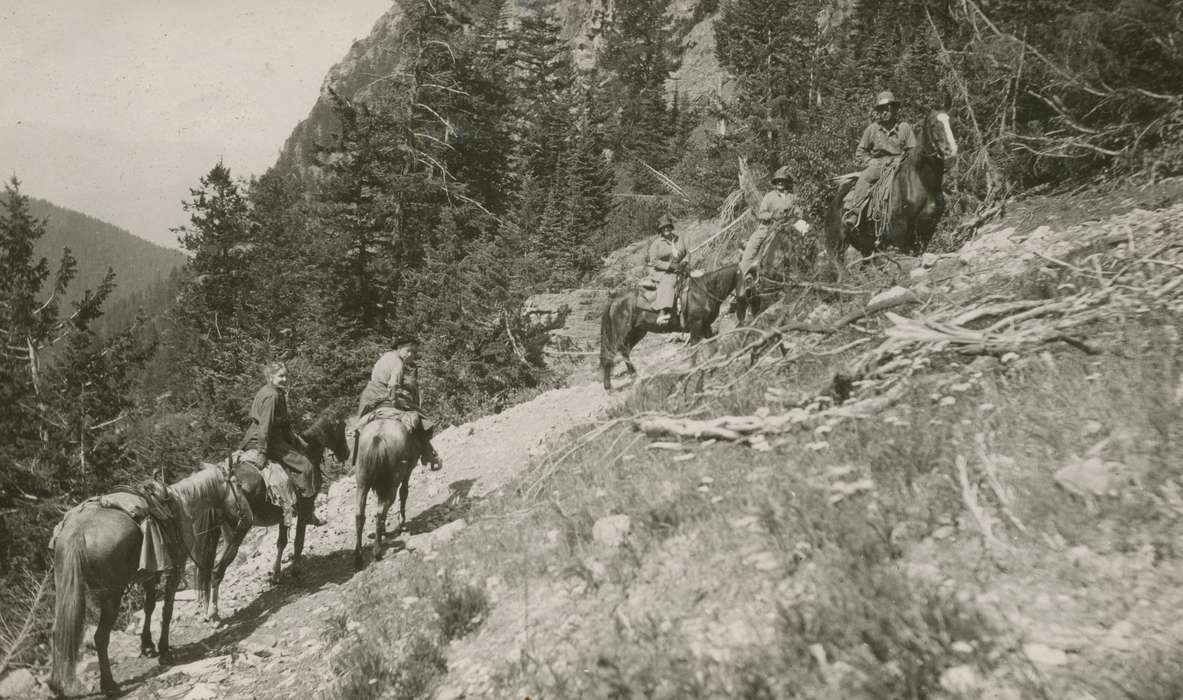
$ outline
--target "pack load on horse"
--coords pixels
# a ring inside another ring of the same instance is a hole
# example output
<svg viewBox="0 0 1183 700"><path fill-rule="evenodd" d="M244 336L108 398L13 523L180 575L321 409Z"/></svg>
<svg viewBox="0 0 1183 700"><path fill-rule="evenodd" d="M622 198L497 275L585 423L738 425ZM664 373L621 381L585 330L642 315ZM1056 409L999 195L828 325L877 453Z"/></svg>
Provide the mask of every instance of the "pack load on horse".
<svg viewBox="0 0 1183 700"><path fill-rule="evenodd" d="M307 514L313 512L310 505L293 506L301 501L283 467L273 461L261 470L254 462L236 453L230 457L230 467L245 497L253 519L246 527L235 529L210 523L196 540L194 553L197 567L198 608L208 620L217 620L220 585L250 527L279 527L274 564L269 577L273 583L279 583L282 558L288 542L288 533L295 513L294 553L291 564L291 573L298 576L302 565ZM343 464L349 460L349 449L345 434L345 421L333 410L326 410L319 415L307 429L297 435L305 456L318 473L327 449ZM225 552L215 565L216 553L219 541L225 539Z"/></svg>
<svg viewBox="0 0 1183 700"><path fill-rule="evenodd" d="M325 524L314 513L315 497L321 487L321 473L306 456L308 445L293 430L287 402L288 371L283 362L270 362L264 368L265 384L255 395L250 410L250 422L236 456L238 461L249 462L262 473L270 493L285 505L284 523L289 525L294 515L306 523L316 526Z"/></svg>
<svg viewBox="0 0 1183 700"><path fill-rule="evenodd" d="M673 320L677 299L677 292L688 270L688 251L680 236L676 234L673 219L666 213L658 221L658 233L649 246L646 257L646 266L650 272L648 279L642 281L642 290L652 293L651 302L648 293L643 298L657 314L655 323L660 326L669 325Z"/></svg>
<svg viewBox="0 0 1183 700"><path fill-rule="evenodd" d="M394 533L401 532L406 523L406 503L411 472L419 461L429 464L433 471L442 468L442 462L431 441L434 422L422 414L417 362L419 345L415 338L408 336L395 339L393 351L383 354L375 364L370 379L359 399L359 417L352 436L353 460L357 467L355 568L362 567L361 544L368 491L374 490L379 500L373 558L381 559L387 513L394 500L397 487L400 504L400 522Z"/></svg>
<svg viewBox="0 0 1183 700"><path fill-rule="evenodd" d="M783 166L774 172L771 181L773 189L764 194L756 214L759 224L746 241L738 266L740 276L737 284L736 299L748 300L760 274L772 242L792 222L792 227L802 236L811 229L803 219L801 204L796 194L790 190L793 182L788 166ZM751 306L750 300L746 306Z"/></svg>
<svg viewBox="0 0 1183 700"><path fill-rule="evenodd" d="M612 298L602 313L600 360L604 389L611 390L611 374L617 355L621 356L631 374L637 372L629 356L632 348L648 333L666 333L689 332L691 344L714 335L711 325L718 316L722 304L736 287L736 265L731 264L706 273L695 269L686 274L678 273L689 269L684 245L679 241L672 243L673 221L666 215L659 223L661 231L660 241L684 253L667 257L663 254L655 257L654 248L660 249L656 239L650 247L646 265L676 280L670 288L674 300L669 303L677 310L667 318L660 315L657 303L653 301L653 293L661 285L651 278L626 287ZM660 261L665 269L652 266L653 259ZM670 260L677 260L677 266L668 264Z"/></svg>
<svg viewBox="0 0 1183 700"><path fill-rule="evenodd" d="M201 525L206 522L233 528L249 527L251 513L234 475L223 466L205 465L200 470L170 486L150 481L87 500L67 512L55 529L48 545L54 554L55 608L52 641L53 662L50 685L56 694L67 694L73 687L87 599L98 609L99 617L93 640L98 658L101 690L107 694L118 693L108 653L110 634L115 625L126 587L140 581L144 592L144 618L141 633L141 656L159 656L161 663L171 662L169 637L175 594ZM153 645L150 624L156 602L158 579L164 573L165 580L159 644Z"/></svg>
<svg viewBox="0 0 1183 700"><path fill-rule="evenodd" d="M891 92L884 91L876 97L875 121L866 128L856 150L856 158L864 170L837 177L839 188L831 202L826 223L826 249L840 280L846 276L843 254L848 243L865 256L889 246L897 247L912 255L922 252L931 239L944 208L943 188L944 160L956 156L958 149L948 117L949 99L946 95L944 108L929 113L918 131L898 117L898 102Z"/></svg>

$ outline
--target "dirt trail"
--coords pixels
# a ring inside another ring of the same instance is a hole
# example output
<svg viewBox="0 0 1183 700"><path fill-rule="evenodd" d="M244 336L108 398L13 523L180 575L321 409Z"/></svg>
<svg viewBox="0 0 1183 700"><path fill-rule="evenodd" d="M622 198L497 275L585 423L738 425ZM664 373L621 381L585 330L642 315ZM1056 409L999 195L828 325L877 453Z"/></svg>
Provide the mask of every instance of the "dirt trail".
<svg viewBox="0 0 1183 700"><path fill-rule="evenodd" d="M417 468L411 482L407 532L389 548L386 558L355 574L352 567L354 482L350 476L331 485L321 511L330 524L309 531L305 572L274 587L265 580L273 558L276 530L253 530L221 591L224 622L216 629L194 617L191 592L181 592L174 641L176 665L166 668L136 656L138 645L134 636L120 633L112 639L113 672L132 698L270 698L311 697L330 694L334 674L328 662L332 643L321 638L326 627L344 608L352 591L383 583L383 576L409 559L400 552L417 549L425 561L465 525L463 517L473 502L490 496L546 449L547 443L573 427L592 420L629 394L627 389L608 395L599 386L592 355L585 357L570 378L571 386L550 391L498 414L445 430L435 441L446 466L439 473ZM951 294L966 289L974 277L1014 272L1007 267L1041 265L1043 256L1061 252L1056 246L1078 247L1099 234L1064 214L1057 228L992 225L961 252L924 260L912 275L913 283L940 286ZM671 336L646 338L634 356L643 376L687 362L684 347ZM1127 200L1097 208L1130 212L1110 218L1102 228L1107 232L1144 226L1147 218L1136 207L1144 202ZM571 347L583 350L595 346L594 325L587 316L591 301L583 301ZM86 687L97 687L97 666L85 659L79 673ZM459 685L471 660L459 657L445 687ZM1048 222L1063 215L1044 211L1039 218ZM365 531L372 533L373 498ZM389 525L397 523L397 513L391 513Z"/></svg>

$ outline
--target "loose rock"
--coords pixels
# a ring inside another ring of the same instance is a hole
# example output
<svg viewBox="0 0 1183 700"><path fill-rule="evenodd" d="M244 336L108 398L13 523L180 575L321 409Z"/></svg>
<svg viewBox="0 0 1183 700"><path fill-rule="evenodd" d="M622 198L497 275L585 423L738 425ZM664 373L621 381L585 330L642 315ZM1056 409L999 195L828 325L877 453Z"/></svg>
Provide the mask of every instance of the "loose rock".
<svg viewBox="0 0 1183 700"><path fill-rule="evenodd" d="M630 517L619 514L603 517L597 520L593 526L593 537L595 541L608 546L616 547L622 544L630 529L631 525Z"/></svg>

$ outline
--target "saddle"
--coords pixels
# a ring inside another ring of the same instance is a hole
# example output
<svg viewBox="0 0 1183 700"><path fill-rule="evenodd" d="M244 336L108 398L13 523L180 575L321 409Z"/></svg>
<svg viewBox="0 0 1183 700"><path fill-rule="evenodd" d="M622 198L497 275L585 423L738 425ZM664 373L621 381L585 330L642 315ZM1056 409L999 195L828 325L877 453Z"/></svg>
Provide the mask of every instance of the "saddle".
<svg viewBox="0 0 1183 700"><path fill-rule="evenodd" d="M72 518L85 511L103 508L117 510L128 516L141 529L142 541L138 570L141 575L148 575L169 570L188 556L181 530L180 506L164 486L156 481L147 481L136 485L121 485L111 493L87 499L70 510L54 528L48 546L52 550L62 529Z"/></svg>
<svg viewBox="0 0 1183 700"><path fill-rule="evenodd" d="M859 202L847 202L845 208L845 217L854 216L856 228L861 225L864 219L869 218L876 223L877 237L882 235L887 225L892 205L892 197L894 177L903 161L902 156L890 160L884 168L879 180L873 184L865 197ZM843 181L851 178L849 174L840 178ZM854 178L858 177L859 173L853 173Z"/></svg>
<svg viewBox="0 0 1183 700"><path fill-rule="evenodd" d="M290 527L295 520L298 497L295 487L284 466L277 462L265 459L261 451L253 450L237 451L231 454L231 466L237 466L244 463L254 468L260 473L265 485L265 500L283 512L283 526Z"/></svg>
<svg viewBox="0 0 1183 700"><path fill-rule="evenodd" d="M651 277L645 277L637 283L637 309L644 311L653 311L659 282ZM702 271L694 270L686 275L678 275L675 285L673 317L678 318L684 309L689 288L688 282L690 278L701 277Z"/></svg>

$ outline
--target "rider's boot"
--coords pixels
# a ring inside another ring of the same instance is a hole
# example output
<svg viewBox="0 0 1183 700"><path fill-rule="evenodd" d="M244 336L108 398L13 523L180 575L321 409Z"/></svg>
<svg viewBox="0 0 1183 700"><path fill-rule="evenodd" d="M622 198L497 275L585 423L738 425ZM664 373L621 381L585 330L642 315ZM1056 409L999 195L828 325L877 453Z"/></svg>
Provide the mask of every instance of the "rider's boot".
<svg viewBox="0 0 1183 700"><path fill-rule="evenodd" d="M671 320L671 313L668 309L664 309L659 312L656 318L655 323L659 326L665 326L669 324Z"/></svg>

